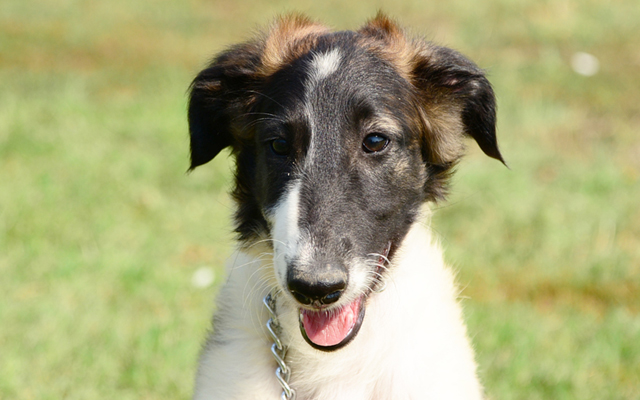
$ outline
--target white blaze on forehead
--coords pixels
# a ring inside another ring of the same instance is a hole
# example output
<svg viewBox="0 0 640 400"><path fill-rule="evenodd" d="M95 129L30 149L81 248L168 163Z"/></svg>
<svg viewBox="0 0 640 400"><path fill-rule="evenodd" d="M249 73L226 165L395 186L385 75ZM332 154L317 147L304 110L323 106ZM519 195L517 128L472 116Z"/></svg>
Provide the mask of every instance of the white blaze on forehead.
<svg viewBox="0 0 640 400"><path fill-rule="evenodd" d="M339 49L335 48L325 52L319 53L315 53L309 64L308 70L309 76L305 86L306 94L305 110L311 129L311 136L310 145L306 157L306 163L313 162L315 151L315 146L314 139L316 135L315 114L310 103L311 94L315 91L319 83L338 70L342 59L342 55Z"/></svg>
<svg viewBox="0 0 640 400"><path fill-rule="evenodd" d="M311 62L311 83L312 85L334 73L339 67L342 57L338 49L333 49L328 52L315 54Z"/></svg>

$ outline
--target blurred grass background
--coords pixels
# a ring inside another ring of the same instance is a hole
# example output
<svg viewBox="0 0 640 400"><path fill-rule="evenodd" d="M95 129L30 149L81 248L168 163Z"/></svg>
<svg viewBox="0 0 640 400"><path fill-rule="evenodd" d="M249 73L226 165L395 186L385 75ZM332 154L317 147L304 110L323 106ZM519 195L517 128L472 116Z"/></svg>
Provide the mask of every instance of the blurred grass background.
<svg viewBox="0 0 640 400"><path fill-rule="evenodd" d="M0 399L188 399L199 349L208 328L213 296L223 278L222 265L231 248L229 160L223 157L187 176L186 90L193 77L216 51L248 37L252 29L284 11L300 10L339 29L355 28L381 8L418 33L462 51L487 69L499 99L499 139L511 171L484 156L469 142L469 156L460 165L450 202L440 206L434 223L468 297L464 303L484 382L491 399L640 399L640 210L640 3L636 0L529 0L369 1L171 1L2 0L0 12ZM576 52L592 53L601 63L594 76L579 75L570 66ZM204 289L192 285L193 274L204 266L216 271L216 283Z"/></svg>

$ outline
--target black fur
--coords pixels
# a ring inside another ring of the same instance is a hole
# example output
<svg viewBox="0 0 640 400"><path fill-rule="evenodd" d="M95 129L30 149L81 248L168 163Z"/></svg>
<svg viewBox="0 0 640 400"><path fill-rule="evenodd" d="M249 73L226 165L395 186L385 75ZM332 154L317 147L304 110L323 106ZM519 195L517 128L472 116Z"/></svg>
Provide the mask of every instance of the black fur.
<svg viewBox="0 0 640 400"><path fill-rule="evenodd" d="M503 158L498 148L496 133L496 104L494 92L483 71L472 62L456 51L448 48L440 47L435 47L433 56L417 64L413 72L417 79L418 87L449 97L454 101L462 103L462 119L466 135L473 137L485 154L504 163Z"/></svg>

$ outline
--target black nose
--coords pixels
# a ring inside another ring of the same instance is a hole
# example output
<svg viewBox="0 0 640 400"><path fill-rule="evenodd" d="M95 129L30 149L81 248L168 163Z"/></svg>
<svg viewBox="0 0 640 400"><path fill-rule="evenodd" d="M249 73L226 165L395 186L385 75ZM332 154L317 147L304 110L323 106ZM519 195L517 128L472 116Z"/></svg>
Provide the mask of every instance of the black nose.
<svg viewBox="0 0 640 400"><path fill-rule="evenodd" d="M301 304L318 306L331 304L339 300L347 285L347 275L344 268L330 264L326 264L321 267L311 267L303 268L292 266L288 269L287 280L288 289Z"/></svg>

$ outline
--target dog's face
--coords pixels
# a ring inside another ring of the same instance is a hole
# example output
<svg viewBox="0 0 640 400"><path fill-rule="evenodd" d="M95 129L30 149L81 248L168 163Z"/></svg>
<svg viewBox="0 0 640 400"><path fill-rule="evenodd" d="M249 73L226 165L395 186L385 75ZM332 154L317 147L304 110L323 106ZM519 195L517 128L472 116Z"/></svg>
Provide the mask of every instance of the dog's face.
<svg viewBox="0 0 640 400"><path fill-rule="evenodd" d="M495 100L490 86L479 68L456 52L419 41L411 41L390 21L380 15L358 32L332 32L301 17L282 18L267 34L222 53L193 83L189 111L193 168L210 160L224 147L231 146L236 159L237 232L247 245L266 238L272 244L274 272L281 290L298 303L302 333L309 344L323 350L333 350L345 345L356 335L364 315L366 299L380 283L398 245L418 216L421 203L443 197L449 172L462 153L461 139L465 134L473 137L487 154L502 161L495 139Z"/></svg>

